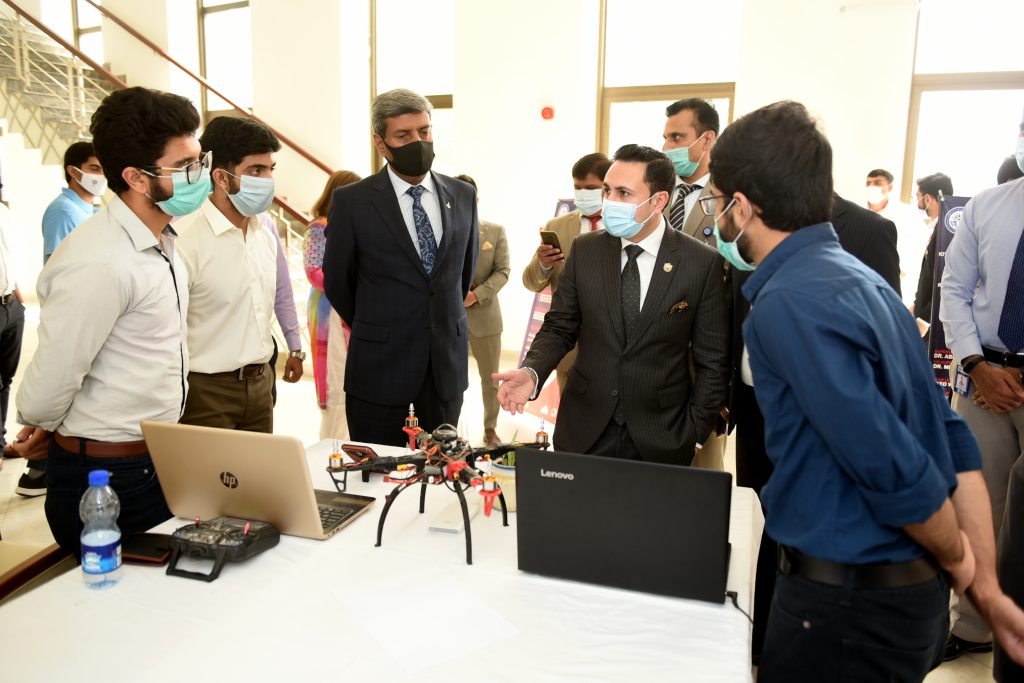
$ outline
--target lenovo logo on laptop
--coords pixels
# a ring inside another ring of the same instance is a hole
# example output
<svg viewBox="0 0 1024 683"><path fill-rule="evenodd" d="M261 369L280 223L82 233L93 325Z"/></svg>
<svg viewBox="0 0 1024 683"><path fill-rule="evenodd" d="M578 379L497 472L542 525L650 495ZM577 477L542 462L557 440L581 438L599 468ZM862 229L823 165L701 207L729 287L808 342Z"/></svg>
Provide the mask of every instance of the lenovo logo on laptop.
<svg viewBox="0 0 1024 683"><path fill-rule="evenodd" d="M224 486L230 489L237 488L238 484L237 476L229 472L225 471L220 474L220 480Z"/></svg>
<svg viewBox="0 0 1024 683"><path fill-rule="evenodd" d="M540 476L546 478L551 478L567 480L571 481L575 479L572 473L557 471L545 470L541 467L540 472Z"/></svg>

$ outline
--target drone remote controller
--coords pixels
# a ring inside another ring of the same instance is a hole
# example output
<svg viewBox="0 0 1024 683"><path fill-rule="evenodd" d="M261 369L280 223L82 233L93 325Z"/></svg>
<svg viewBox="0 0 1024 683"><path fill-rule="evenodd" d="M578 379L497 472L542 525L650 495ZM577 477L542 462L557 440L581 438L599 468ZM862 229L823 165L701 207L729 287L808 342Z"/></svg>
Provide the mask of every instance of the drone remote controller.
<svg viewBox="0 0 1024 683"><path fill-rule="evenodd" d="M201 523L197 517L196 522L179 528L171 536L171 556L167 571L168 575L211 582L217 578L226 562L238 562L249 558L277 545L280 538L280 532L269 523L228 517L218 517ZM181 556L214 560L213 570L207 574L178 569L177 564Z"/></svg>

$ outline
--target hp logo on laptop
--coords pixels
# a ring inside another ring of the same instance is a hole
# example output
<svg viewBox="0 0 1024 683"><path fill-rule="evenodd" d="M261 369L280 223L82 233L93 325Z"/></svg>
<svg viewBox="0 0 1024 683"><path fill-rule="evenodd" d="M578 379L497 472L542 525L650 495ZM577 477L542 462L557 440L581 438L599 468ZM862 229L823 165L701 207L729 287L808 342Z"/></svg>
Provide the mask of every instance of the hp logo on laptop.
<svg viewBox="0 0 1024 683"><path fill-rule="evenodd" d="M236 476L229 472L225 471L220 474L220 480L226 488L233 489L238 487L238 481Z"/></svg>

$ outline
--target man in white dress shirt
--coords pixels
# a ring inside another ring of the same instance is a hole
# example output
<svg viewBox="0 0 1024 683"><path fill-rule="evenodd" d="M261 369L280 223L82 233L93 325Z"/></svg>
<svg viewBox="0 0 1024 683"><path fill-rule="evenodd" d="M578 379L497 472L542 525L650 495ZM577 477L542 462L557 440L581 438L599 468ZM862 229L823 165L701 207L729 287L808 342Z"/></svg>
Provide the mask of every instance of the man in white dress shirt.
<svg viewBox="0 0 1024 683"><path fill-rule="evenodd" d="M184 408L187 391L188 350L186 344L187 274L175 251L176 234L168 218L196 211L210 184L195 133L201 121L195 108L185 97L138 87L111 93L93 115L91 127L96 153L115 198L67 237L48 262L37 283L40 305L39 346L27 369L17 396L18 419L24 426L14 450L27 459L48 456L46 516L55 540L64 549L78 555L82 525L78 508L91 469L110 470L110 483L120 499L119 527L124 535L145 530L171 517L139 426L143 420L177 422Z"/></svg>
<svg viewBox="0 0 1024 683"><path fill-rule="evenodd" d="M220 116L209 122L200 140L204 152L212 153L213 191L197 213L181 222L178 250L189 272L188 344L191 350L189 384L190 390L182 422L188 424L271 433L273 425L273 369L267 364L273 353L272 329L277 277L277 244L273 234L256 218L268 208L274 199L274 153L280 149L280 142L267 126L251 119ZM301 348L289 352L288 364L301 366Z"/></svg>

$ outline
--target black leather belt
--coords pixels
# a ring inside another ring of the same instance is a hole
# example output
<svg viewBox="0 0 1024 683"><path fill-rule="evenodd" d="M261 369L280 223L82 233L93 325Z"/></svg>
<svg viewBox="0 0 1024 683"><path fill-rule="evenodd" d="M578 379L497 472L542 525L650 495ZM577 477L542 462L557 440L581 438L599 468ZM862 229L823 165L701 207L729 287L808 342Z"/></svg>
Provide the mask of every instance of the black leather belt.
<svg viewBox="0 0 1024 683"><path fill-rule="evenodd" d="M833 586L867 589L883 589L907 587L924 583L937 577L939 570L931 560L926 558L895 564L872 564L858 565L837 563L808 556L793 548L780 546L779 565L780 571L786 575L794 574L815 582Z"/></svg>
<svg viewBox="0 0 1024 683"><path fill-rule="evenodd" d="M198 373L201 374L207 374L211 377L226 378L245 380L263 375L268 367L267 363L254 364L246 365L236 370L224 372L212 373Z"/></svg>
<svg viewBox="0 0 1024 683"><path fill-rule="evenodd" d="M986 361L1007 367L1016 368L1024 368L1024 353L1011 353L983 347L983 354Z"/></svg>

